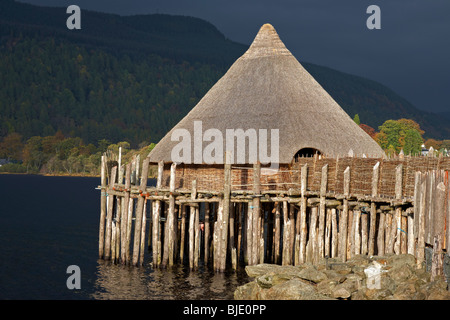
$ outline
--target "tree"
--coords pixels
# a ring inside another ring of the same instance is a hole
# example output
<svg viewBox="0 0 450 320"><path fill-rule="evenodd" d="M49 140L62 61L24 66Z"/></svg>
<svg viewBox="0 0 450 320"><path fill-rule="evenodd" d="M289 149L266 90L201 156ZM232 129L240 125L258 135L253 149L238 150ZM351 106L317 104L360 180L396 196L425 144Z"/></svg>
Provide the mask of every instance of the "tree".
<svg viewBox="0 0 450 320"><path fill-rule="evenodd" d="M442 149L441 148L443 144L443 141L439 141L431 138L429 139L427 139L424 143L426 148L429 149L431 147L432 147L436 150Z"/></svg>
<svg viewBox="0 0 450 320"><path fill-rule="evenodd" d="M0 142L0 157L3 157L8 159L9 160L18 160L18 161L22 160L22 150L23 148L22 137L20 134L16 133L10 133L4 138L2 142Z"/></svg>
<svg viewBox="0 0 450 320"><path fill-rule="evenodd" d="M360 121L359 114L355 114L354 119L353 117L354 122L358 125L360 125Z"/></svg>
<svg viewBox="0 0 450 320"><path fill-rule="evenodd" d="M398 153L403 149L405 154L416 154L420 153L423 140L422 136L424 132L414 120L408 119L400 119L398 120L386 120L379 128L380 132L375 137L376 140L383 149Z"/></svg>
<svg viewBox="0 0 450 320"><path fill-rule="evenodd" d="M376 133L375 129L365 124L359 124L360 128L364 130L368 135L374 139L375 139Z"/></svg>

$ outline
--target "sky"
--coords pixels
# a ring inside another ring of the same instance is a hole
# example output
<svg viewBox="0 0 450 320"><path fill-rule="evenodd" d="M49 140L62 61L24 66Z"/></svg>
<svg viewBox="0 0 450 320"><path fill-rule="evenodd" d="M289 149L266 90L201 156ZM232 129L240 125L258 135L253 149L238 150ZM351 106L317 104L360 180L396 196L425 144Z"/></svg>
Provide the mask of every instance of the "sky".
<svg viewBox="0 0 450 320"><path fill-rule="evenodd" d="M277 0L230 0L224 1L210 0L19 0L36 5L66 7L73 4L80 6L82 23L82 10L88 10L125 15L162 13L197 17L208 21L213 24L228 38L234 41L250 45L260 27L265 23L271 23L277 31L281 39L298 60L324 66L377 81L387 86L406 99L419 109L435 112L450 111L449 93L450 87L450 0ZM370 5L377 5L380 9L380 29L369 29L366 23L373 13L366 12Z"/></svg>

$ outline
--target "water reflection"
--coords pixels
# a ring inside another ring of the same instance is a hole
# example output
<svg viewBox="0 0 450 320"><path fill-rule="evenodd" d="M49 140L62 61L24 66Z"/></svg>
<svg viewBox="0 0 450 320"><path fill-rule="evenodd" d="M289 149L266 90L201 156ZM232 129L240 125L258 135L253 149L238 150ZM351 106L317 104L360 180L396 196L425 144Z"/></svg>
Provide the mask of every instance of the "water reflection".
<svg viewBox="0 0 450 320"><path fill-rule="evenodd" d="M191 271L184 266L178 266L166 270L158 269L154 269L148 264L140 268L120 265L115 265L110 262L98 260L97 277L95 284L95 291L90 298L102 300L107 299L134 300L223 300L233 299L234 290L239 286L249 281L243 269L238 270L237 272L229 271L222 273L218 273L201 267L198 271Z"/></svg>

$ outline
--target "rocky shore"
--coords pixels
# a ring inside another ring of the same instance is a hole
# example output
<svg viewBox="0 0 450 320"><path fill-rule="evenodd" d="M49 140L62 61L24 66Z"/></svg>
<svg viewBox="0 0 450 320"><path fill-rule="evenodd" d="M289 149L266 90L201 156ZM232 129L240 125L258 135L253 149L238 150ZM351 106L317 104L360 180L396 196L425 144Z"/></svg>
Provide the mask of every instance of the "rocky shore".
<svg viewBox="0 0 450 320"><path fill-rule="evenodd" d="M245 267L247 274L254 279L250 282L237 288L234 293L234 298L238 300L325 300L334 299L357 300L450 300L450 295L444 275L431 281L431 274L424 269L417 269L415 257L411 255L394 255L368 257L360 254L343 263L336 259L323 259L317 267L308 263L298 266L283 266L271 264L263 264Z"/></svg>

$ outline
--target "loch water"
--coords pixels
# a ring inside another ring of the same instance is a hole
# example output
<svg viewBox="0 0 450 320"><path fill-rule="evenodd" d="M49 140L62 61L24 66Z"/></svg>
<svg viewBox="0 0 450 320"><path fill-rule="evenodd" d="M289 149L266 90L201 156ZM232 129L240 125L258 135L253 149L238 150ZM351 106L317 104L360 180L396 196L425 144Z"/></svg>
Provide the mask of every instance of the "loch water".
<svg viewBox="0 0 450 320"><path fill-rule="evenodd" d="M135 300L224 300L233 299L233 293L236 287L249 281L243 270L218 273L203 266L197 271L192 271L181 265L165 270L151 268L151 255L147 251L143 267L136 267L117 265L98 259L98 234L100 207L100 191L95 189L100 183L100 178L82 177L53 177L37 175L17 175L1 174L0 179L0 300L102 300L106 299ZM81 274L81 289L68 289L67 280L73 274L67 272L67 268L73 265L78 266Z"/></svg>

